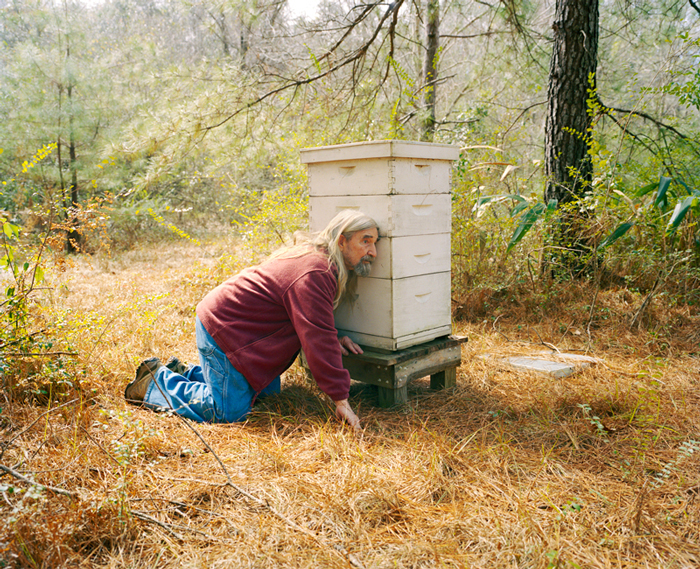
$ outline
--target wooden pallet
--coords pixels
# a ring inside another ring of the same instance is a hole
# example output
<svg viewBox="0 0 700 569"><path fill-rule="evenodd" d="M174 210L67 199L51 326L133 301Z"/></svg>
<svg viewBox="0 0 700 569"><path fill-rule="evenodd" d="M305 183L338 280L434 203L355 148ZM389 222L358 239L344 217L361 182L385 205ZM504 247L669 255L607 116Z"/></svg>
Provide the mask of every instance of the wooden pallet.
<svg viewBox="0 0 700 569"><path fill-rule="evenodd" d="M407 403L407 385L409 381L429 375L431 389L445 389L456 385L456 371L461 362L461 344L467 341L466 337L447 336L401 350L384 353L363 347L364 353L359 355L352 354L343 357L343 365L350 373L351 379L378 386L379 403L382 408Z"/></svg>

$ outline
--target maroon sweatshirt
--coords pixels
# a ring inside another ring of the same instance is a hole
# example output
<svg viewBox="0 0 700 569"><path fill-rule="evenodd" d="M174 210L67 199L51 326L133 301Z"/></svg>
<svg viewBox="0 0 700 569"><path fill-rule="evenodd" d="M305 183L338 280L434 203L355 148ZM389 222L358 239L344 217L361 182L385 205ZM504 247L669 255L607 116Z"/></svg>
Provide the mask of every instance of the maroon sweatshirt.
<svg viewBox="0 0 700 569"><path fill-rule="evenodd" d="M329 267L328 257L318 252L294 258L277 258L244 270L209 292L197 307L197 314L203 325L233 365L246 379L255 391L259 392L291 365L299 350L303 348L309 367L318 386L335 401L347 399L349 394L350 375L342 366L342 356L333 317L333 302L337 289L336 270Z"/></svg>

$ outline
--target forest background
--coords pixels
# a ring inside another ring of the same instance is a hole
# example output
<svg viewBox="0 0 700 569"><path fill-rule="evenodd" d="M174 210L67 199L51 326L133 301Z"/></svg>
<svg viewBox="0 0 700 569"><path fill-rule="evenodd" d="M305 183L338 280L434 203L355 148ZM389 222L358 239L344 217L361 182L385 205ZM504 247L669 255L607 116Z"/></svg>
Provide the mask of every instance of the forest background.
<svg viewBox="0 0 700 569"><path fill-rule="evenodd" d="M172 451L158 425L124 410L120 388L141 357L187 344L194 307L201 295L233 271L257 261L307 226L306 172L298 157L300 148L378 139L426 140L457 145L463 150L453 172L452 265L454 327L470 335L469 350L496 349L496 338L592 353L605 349L624 358L615 364L635 379L546 394L528 383L508 385L511 404L472 398L495 376L478 365L464 369L451 407L475 409L499 428L482 438L480 452L530 417L570 442L577 461L600 452L625 472L623 498L604 498L625 510L620 531L608 532L609 518L584 519L581 492L556 504L534 505L546 519L487 539L471 562L493 555L529 566L602 566L623 549L630 558L684 566L697 557L696 477L698 449L697 363L700 242L700 9L694 0L542 0L422 0L387 3L321 2L314 17L292 18L285 0L110 0L100 3L0 0L0 218L3 228L0 352L3 442L0 451L4 516L0 565L51 566L81 558L100 566L135 559L176 563L172 542L177 512L162 520L133 506L142 494L139 468L164 455L195 461L186 443ZM311 542L308 564L360 563L348 550L354 541L367 564L378 529L392 533L403 524L414 543L423 519L431 534L417 558L467 564L470 532L454 525L447 534L429 521L446 500L462 508L454 476L464 475L470 433L486 427L445 411L445 402L425 395L422 415L413 408L406 429L378 411L367 411L383 437L390 423L405 444L393 475L428 476L406 465L430 463L427 499L373 480L374 490L346 488L355 506L326 525L309 510L293 524ZM327 415L305 390L253 422L260 454L276 464L280 494L260 500L236 486L249 503L245 517L266 516L290 530L284 503L303 509L280 473L285 448L352 456L355 442L326 426ZM570 193L558 195L549 156L558 156L551 104L556 75L550 67L565 9L597 4L595 71L575 80L583 94L583 128L560 127L583 147L583 157L564 166ZM434 412L453 421L434 455L423 456L418 424L427 425ZM252 555L294 566L295 545L279 542L276 528ZM278 424L302 407L314 417L303 444ZM393 560L410 567L413 554L394 545L372 555L377 566ZM111 466L107 476L96 457L61 454L67 440L89 446ZM85 281L90 276L114 304L95 307ZM81 463L85 470L59 483L53 465ZM155 528L146 550L135 550L138 522ZM210 514L232 484L229 474L223 490L206 496ZM105 493L87 499L81 475ZM656 531L671 541L622 539ZM577 538L582 527L598 527L590 544ZM209 430L205 453L214 453L210 442L232 432ZM198 490L187 489L181 503L201 503ZM55 516L51 531L39 528L49 509ZM454 549L431 550L426 543L440 539ZM265 447L270 428L281 447ZM542 482L536 466L529 492ZM493 497L495 511L514 511ZM610 482L589 481L598 494ZM426 499L436 510L415 510ZM123 299L115 283L132 292ZM52 545L56 531L67 539Z"/></svg>

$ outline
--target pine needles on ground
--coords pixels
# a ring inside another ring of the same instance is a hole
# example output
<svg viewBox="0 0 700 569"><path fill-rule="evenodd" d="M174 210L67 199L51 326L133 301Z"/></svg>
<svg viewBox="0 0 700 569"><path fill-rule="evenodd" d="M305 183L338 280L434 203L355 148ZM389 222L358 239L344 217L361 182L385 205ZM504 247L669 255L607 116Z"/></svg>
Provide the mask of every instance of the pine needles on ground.
<svg viewBox="0 0 700 569"><path fill-rule="evenodd" d="M649 308L647 327L629 329L629 317L643 300L623 291L601 291L592 325L589 319L592 290L559 290L566 302L533 311L542 298L489 298L493 309L486 315L463 305L468 321L455 321L455 333L468 335L456 389L431 392L427 378L410 383L408 405L380 410L373 387L354 383L350 397L364 424L364 434L358 438L334 419L332 409L298 366L286 373L281 394L258 403L247 423L232 425L193 425L175 417L127 406L122 391L140 359L152 355L195 361L194 307L204 293L241 264L234 256L219 262L231 243L211 243L196 249L190 244L134 251L115 258L78 258L61 272L47 271L47 293L40 306L46 326L60 328L67 347L79 354L74 372L84 377L58 401L23 398L4 389L0 427L0 566L13 567L421 567L691 567L700 562L700 451L700 362L696 351L698 315L655 304ZM539 353L552 347L597 356L599 363L565 379L516 371L479 356Z"/></svg>

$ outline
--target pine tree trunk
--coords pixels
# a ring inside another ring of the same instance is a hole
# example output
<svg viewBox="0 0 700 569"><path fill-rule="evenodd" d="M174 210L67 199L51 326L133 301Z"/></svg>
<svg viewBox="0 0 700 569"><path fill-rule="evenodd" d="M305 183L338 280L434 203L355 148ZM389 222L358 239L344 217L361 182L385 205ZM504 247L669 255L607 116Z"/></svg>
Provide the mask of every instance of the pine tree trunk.
<svg viewBox="0 0 700 569"><path fill-rule="evenodd" d="M589 89L595 89L595 78L599 31L599 0L557 0L555 18L552 28L554 33L554 43L550 67L548 93L548 109L545 133L545 170L547 179L544 197L546 203L556 198L560 209L560 219L553 242L555 250L564 251L566 255L557 255L562 268L578 273L587 261L586 257L590 250L586 234L585 209L576 205L590 186L592 179L592 167L588 154L588 141L591 118L588 112Z"/></svg>
<svg viewBox="0 0 700 569"><path fill-rule="evenodd" d="M439 10L440 12L439 0L428 0L427 9L426 28L426 51L423 76L424 84L424 101L425 115L423 119L421 140L432 142L434 138L436 110L436 89L438 54L439 38Z"/></svg>
<svg viewBox="0 0 700 569"><path fill-rule="evenodd" d="M70 217L69 228L67 233L66 252L71 253L76 253L80 251L81 239L81 232L77 229L79 222L76 213L79 202L77 167L77 158L76 145L74 131L74 120L72 100L72 85L68 85L67 94L69 110L69 168L71 173L70 196L69 203L66 204L67 217Z"/></svg>

